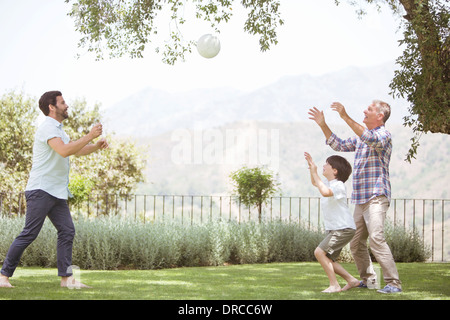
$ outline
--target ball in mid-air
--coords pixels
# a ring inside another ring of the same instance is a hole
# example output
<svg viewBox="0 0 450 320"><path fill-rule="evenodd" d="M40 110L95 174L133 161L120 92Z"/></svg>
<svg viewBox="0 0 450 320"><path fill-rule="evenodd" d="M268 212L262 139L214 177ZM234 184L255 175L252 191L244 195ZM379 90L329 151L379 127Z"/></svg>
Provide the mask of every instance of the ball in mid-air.
<svg viewBox="0 0 450 320"><path fill-rule="evenodd" d="M207 59L215 57L219 52L220 50L220 42L218 38L217 37L210 34L206 34L199 38L197 42L197 49L200 55Z"/></svg>

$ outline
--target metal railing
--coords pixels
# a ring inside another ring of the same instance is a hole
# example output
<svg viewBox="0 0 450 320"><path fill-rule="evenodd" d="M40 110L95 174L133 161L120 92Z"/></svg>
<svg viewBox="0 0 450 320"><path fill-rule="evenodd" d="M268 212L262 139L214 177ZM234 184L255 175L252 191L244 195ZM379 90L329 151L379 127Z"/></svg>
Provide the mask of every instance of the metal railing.
<svg viewBox="0 0 450 320"><path fill-rule="evenodd" d="M89 196L83 203L71 204L71 211L74 217L83 216L90 216L119 215L138 219L144 223L160 221L177 221L183 223L201 223L216 219L232 220L237 222L254 221L259 221L259 214L256 208L248 208L241 204L238 197L219 195L141 195L98 194ZM387 218L396 226L402 226L407 229L412 229L422 237L424 244L431 248L431 261L450 261L450 241L445 239L450 239L450 199L392 199L390 207L387 213ZM293 223L301 223L309 229L322 228L322 216L319 197L284 197L271 197L262 210L261 219L265 221L277 219ZM0 214L8 216L26 213L24 193L0 193ZM349 207L353 213L353 206L348 199Z"/></svg>

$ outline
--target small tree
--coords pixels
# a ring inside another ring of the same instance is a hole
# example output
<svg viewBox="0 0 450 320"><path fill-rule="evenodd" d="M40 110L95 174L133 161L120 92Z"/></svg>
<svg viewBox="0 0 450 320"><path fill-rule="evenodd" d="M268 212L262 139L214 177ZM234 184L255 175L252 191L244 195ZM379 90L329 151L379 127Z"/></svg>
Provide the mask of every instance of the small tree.
<svg viewBox="0 0 450 320"><path fill-rule="evenodd" d="M12 91L0 97L0 207L10 207L12 212L21 212L26 202L14 202L10 196L8 201L2 194L9 194L14 191L23 192L27 182L32 165L34 135L36 130L36 121L41 113L35 98L29 97L22 93L16 93ZM109 148L84 157L73 156L70 160L71 164L69 189L75 197L71 199L70 204L78 205L94 191L110 194L121 194L123 198L140 182L144 181L144 170L146 165L145 152L132 141L118 139L112 133L106 137L109 144ZM96 105L89 109L84 99L78 99L70 103L70 116L64 123L64 129L73 142L88 133L94 124L101 120L100 106Z"/></svg>
<svg viewBox="0 0 450 320"><path fill-rule="evenodd" d="M255 206L258 210L259 221L261 222L262 210L262 205L266 203L268 199L279 191L279 184L274 177L273 172L267 169L262 167L248 168L244 166L244 167L230 174L231 179L234 187L233 194L239 197L241 202L248 207Z"/></svg>
<svg viewBox="0 0 450 320"><path fill-rule="evenodd" d="M38 110L37 105L32 97L28 97L23 93L17 93L12 91L3 95L0 99L0 168L14 172L27 172L31 169L32 159L32 154L33 142L35 131L34 123L38 116Z"/></svg>
<svg viewBox="0 0 450 320"><path fill-rule="evenodd" d="M0 210L7 208L9 212L19 213L25 211L25 202L20 194L25 188L32 163L32 153L33 141L35 130L34 123L38 116L38 108L33 98L19 92L10 91L0 97L0 199Z"/></svg>

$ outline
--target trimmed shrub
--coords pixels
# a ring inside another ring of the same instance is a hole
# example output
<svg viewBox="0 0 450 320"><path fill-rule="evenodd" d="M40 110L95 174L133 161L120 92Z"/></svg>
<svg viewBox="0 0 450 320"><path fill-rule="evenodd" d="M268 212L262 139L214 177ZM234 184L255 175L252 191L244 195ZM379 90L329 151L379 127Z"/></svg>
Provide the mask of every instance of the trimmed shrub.
<svg viewBox="0 0 450 320"><path fill-rule="evenodd" d="M391 222L387 222L385 228L385 237L396 262L422 262L431 257L431 249L425 245L423 239L417 230L411 229L407 229L401 226L394 226Z"/></svg>
<svg viewBox="0 0 450 320"><path fill-rule="evenodd" d="M315 261L314 250L324 237L323 232L311 230L299 224L280 221L238 223L233 221L210 221L206 223L185 225L171 222L153 222L145 223L115 216L106 216L91 219L81 218L74 221L76 232L73 250L73 264L83 269L92 269L111 270L127 268L134 269L153 269L192 266L214 266L226 264L237 264L303 261ZM392 250L395 260L400 262L425 261L430 255L417 232L408 231L388 224L386 228L386 238ZM25 251L21 260L21 266L31 266L56 267L56 253L57 233L51 222L47 219L38 237ZM0 217L0 261L3 260L13 240L22 230L25 220L23 216L14 218ZM341 255L345 262L351 260L351 256L347 252Z"/></svg>

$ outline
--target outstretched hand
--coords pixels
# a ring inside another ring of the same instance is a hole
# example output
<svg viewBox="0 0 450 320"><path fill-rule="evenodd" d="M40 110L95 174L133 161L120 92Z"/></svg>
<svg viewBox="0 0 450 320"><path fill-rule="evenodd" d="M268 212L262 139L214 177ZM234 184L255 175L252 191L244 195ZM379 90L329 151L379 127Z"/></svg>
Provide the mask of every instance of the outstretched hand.
<svg viewBox="0 0 450 320"><path fill-rule="evenodd" d="M325 119L323 111L318 110L316 107L311 108L308 113L310 115L309 119L313 120L320 126L324 124L325 124Z"/></svg>
<svg viewBox="0 0 450 320"><path fill-rule="evenodd" d="M105 138L103 138L99 140L96 143L96 144L99 150L100 149L105 149L109 147L109 144L107 142Z"/></svg>
<svg viewBox="0 0 450 320"><path fill-rule="evenodd" d="M315 107L311 108L313 109L309 109L309 119L314 120L319 126L327 139L329 139L332 134L332 133L325 121L324 113Z"/></svg>
<svg viewBox="0 0 450 320"><path fill-rule="evenodd" d="M311 155L307 152L304 152L305 158L308 164L310 171L311 169L316 171L317 167L313 160L312 159Z"/></svg>
<svg viewBox="0 0 450 320"><path fill-rule="evenodd" d="M99 123L95 125L94 125L91 130L89 134L90 134L92 139L94 139L98 137L102 134L102 125L103 124Z"/></svg>
<svg viewBox="0 0 450 320"><path fill-rule="evenodd" d="M346 112L345 108L341 103L337 102L333 102L331 105L331 109L338 112L341 118L345 119L345 117L349 117L348 116Z"/></svg>

